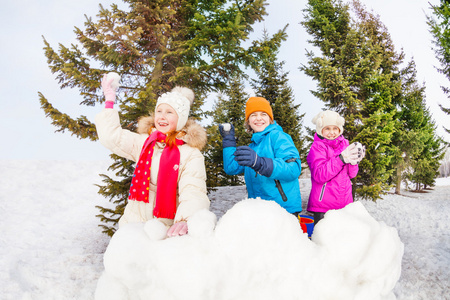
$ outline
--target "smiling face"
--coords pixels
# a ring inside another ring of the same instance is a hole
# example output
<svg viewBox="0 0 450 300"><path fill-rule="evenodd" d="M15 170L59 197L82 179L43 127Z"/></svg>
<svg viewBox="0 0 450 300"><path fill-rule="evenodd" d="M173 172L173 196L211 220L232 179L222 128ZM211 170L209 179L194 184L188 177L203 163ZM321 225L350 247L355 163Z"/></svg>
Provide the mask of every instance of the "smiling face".
<svg viewBox="0 0 450 300"><path fill-rule="evenodd" d="M249 116L248 121L248 123L254 132L259 132L264 131L265 128L271 124L271 119L269 115L265 112L259 111L255 112L254 112Z"/></svg>
<svg viewBox="0 0 450 300"><path fill-rule="evenodd" d="M169 105L165 103L163 103L158 106L155 111L155 126L157 130L163 133L167 133L171 131L175 131L177 126L178 118L178 116L175 110Z"/></svg>
<svg viewBox="0 0 450 300"><path fill-rule="evenodd" d="M331 125L329 126L325 126L322 130L322 136L327 139L329 140L333 140L337 138L340 134L340 130L337 126Z"/></svg>

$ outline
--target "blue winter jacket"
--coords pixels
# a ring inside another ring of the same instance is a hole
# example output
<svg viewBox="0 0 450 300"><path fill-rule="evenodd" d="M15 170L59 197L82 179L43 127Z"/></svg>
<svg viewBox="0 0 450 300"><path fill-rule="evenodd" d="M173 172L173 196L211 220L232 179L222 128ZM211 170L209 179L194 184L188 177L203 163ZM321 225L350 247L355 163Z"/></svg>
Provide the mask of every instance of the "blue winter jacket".
<svg viewBox="0 0 450 300"><path fill-rule="evenodd" d="M299 157L299 153L294 144L292 139L289 134L284 133L282 128L274 122L274 124L270 124L264 131L252 134L252 143L248 146L257 152L257 156L271 158L273 161L273 171L269 178L256 173L252 168L239 165L234 159L234 153L237 147L228 147L223 149L224 169L228 175L236 175L244 173L247 190L249 199L259 197L265 200L271 200L275 201L281 206L291 213L302 211L301 198L298 178L301 172L301 161Z"/></svg>

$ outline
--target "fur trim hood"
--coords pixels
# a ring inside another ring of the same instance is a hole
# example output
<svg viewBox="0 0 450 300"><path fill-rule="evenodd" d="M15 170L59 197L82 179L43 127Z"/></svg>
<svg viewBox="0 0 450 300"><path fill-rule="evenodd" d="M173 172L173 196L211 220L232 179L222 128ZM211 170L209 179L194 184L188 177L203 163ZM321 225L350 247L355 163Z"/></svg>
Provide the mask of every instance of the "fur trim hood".
<svg viewBox="0 0 450 300"><path fill-rule="evenodd" d="M203 149L207 142L207 135L205 129L193 119L188 119L187 124L180 130L187 134L181 138L185 143L194 148L201 150ZM146 116L148 117L143 117L138 120L138 125L137 132L141 134L147 134L150 128L154 127L155 122L153 116Z"/></svg>

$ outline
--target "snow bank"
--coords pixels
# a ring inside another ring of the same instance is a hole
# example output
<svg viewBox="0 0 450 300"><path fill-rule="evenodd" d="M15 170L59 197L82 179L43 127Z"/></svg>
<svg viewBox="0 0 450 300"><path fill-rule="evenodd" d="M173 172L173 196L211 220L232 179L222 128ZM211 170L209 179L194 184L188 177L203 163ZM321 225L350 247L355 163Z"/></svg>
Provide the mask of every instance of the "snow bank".
<svg viewBox="0 0 450 300"><path fill-rule="evenodd" d="M316 227L311 241L301 230L297 219L273 202L259 199L247 199L238 203L217 222L214 213L203 210L189 220L189 235L160 240L164 230L156 221L150 221L145 224L130 224L118 230L111 240L104 257L105 270L98 282L95 298L99 300L140 299L228 299L365 299L396 299L392 291L400 276L403 245L398 236L396 229L372 218L361 203L356 202L339 211L330 211Z"/></svg>

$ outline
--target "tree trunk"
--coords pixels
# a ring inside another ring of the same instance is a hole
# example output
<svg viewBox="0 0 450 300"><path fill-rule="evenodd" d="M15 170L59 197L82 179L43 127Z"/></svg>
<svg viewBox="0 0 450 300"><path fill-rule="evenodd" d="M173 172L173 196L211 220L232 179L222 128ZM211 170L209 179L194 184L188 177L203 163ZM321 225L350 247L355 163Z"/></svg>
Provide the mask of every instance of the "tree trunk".
<svg viewBox="0 0 450 300"><path fill-rule="evenodd" d="M400 195L401 193L401 184L402 180L401 175L402 171L400 167L398 167L396 171L397 172L396 177L396 181L395 194L396 194Z"/></svg>

